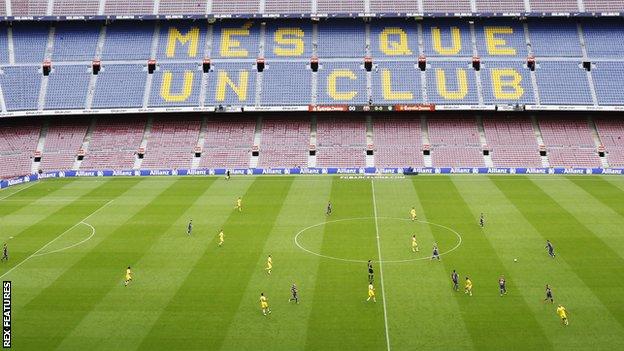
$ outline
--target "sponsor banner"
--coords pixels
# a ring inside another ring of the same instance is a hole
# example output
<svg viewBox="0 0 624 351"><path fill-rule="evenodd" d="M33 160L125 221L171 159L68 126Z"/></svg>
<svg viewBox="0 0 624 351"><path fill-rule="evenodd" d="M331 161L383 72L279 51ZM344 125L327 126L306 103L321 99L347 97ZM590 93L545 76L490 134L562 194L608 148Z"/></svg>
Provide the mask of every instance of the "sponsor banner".
<svg viewBox="0 0 624 351"><path fill-rule="evenodd" d="M401 112L418 111L435 111L436 107L436 105L430 104L400 104L394 106L394 110L397 111Z"/></svg>
<svg viewBox="0 0 624 351"><path fill-rule="evenodd" d="M241 168L229 169L231 175L316 175L321 174L354 175L429 174L538 174L567 174L590 175L624 175L624 168L565 168L559 167L547 168L469 167L398 167L394 168L356 167L339 168L328 167L326 168ZM205 168L197 169L169 169L147 170L75 170L46 172L17 177L0 181L0 188L5 188L10 186L22 184L43 179L73 177L99 177L122 176L126 177L143 176L204 176L225 175L228 169L222 168L213 169Z"/></svg>
<svg viewBox="0 0 624 351"><path fill-rule="evenodd" d="M624 15L622 12L465 12L467 13L445 12L405 13L401 12L381 13L370 13L354 11L350 13L346 12L340 13L260 13L238 14L193 14L183 15L162 14L154 15L150 14L142 15L81 15L59 16L0 16L0 21L61 21L110 20L151 20L160 19L169 20L192 19L210 19L223 18L242 19L265 18L346 18L369 17L391 18L396 17L432 17L436 18L445 17L522 17L616 17Z"/></svg>

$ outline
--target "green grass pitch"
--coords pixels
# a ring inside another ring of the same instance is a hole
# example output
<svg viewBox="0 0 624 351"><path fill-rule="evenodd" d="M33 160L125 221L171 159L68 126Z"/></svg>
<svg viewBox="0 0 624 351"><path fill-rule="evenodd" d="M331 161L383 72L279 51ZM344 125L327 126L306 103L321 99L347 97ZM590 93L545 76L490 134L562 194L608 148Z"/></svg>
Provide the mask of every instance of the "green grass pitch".
<svg viewBox="0 0 624 351"><path fill-rule="evenodd" d="M219 178L215 177L87 178L48 180L0 191L0 240L8 243L10 260L0 263L1 279L12 281L12 341L14 350L461 350L624 350L624 177L609 176L436 176L383 179L348 179L326 176L274 176ZM474 297L453 291L449 274L454 269L474 282ZM368 281L366 262L374 259L377 302L366 302ZM570 325L564 328L554 310L559 302L569 310ZM264 317L259 307L259 293L267 295L273 313ZM299 286L300 304L288 303L292 282ZM438 242L442 254L440 262L429 260L433 243ZM507 278L508 295L499 297L498 276ZM544 302L546 283L553 287L555 305ZM558 256L551 260L544 247L547 239L553 242ZM132 266L134 281L124 288L125 267ZM417 235L420 252L411 253L411 234ZM269 253L275 264L271 276L264 270ZM419 222L408 221L410 207L417 209ZM234 209L237 196L243 196L243 212ZM225 232L224 247L217 247L219 229ZM487 227L480 229L477 218L484 211ZM186 234L186 224L192 217L194 225L191 237ZM333 215L324 214L328 199L333 203Z"/></svg>

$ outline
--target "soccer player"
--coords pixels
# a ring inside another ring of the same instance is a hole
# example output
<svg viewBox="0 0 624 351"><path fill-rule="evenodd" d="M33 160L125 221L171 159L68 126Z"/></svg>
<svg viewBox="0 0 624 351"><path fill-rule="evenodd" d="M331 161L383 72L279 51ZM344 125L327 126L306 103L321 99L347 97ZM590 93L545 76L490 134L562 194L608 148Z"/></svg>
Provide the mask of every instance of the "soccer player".
<svg viewBox="0 0 624 351"><path fill-rule="evenodd" d="M267 262L266 266L267 274L270 275L272 270L272 259L271 255L268 255Z"/></svg>
<svg viewBox="0 0 624 351"><path fill-rule="evenodd" d="M472 296L472 290L473 284L469 277L466 277L465 284L465 294L469 294L469 296Z"/></svg>
<svg viewBox="0 0 624 351"><path fill-rule="evenodd" d="M193 225L192 223L192 219L190 219L190 220L187 227L187 235L189 235L189 237L192 233L192 229Z"/></svg>
<svg viewBox="0 0 624 351"><path fill-rule="evenodd" d="M133 279L132 276L133 272L132 274L131 268L132 267L128 266L126 271L125 280L125 286L129 286L128 285L132 280Z"/></svg>
<svg viewBox="0 0 624 351"><path fill-rule="evenodd" d="M433 250L431 260L435 259L440 260L439 251L436 243L434 243L433 248Z"/></svg>
<svg viewBox="0 0 624 351"><path fill-rule="evenodd" d="M548 251L548 253L553 259L555 258L554 247L550 241L548 239L547 242L545 249L546 247Z"/></svg>
<svg viewBox="0 0 624 351"><path fill-rule="evenodd" d="M499 287L500 295L502 298L502 296L507 294L506 285L506 281L503 275L501 275L501 277L499 279Z"/></svg>
<svg viewBox="0 0 624 351"><path fill-rule="evenodd" d="M453 284L453 288L455 291L459 291L458 276L457 272L454 269L451 275L451 277Z"/></svg>
<svg viewBox="0 0 624 351"><path fill-rule="evenodd" d="M374 300L372 301L376 303L375 290L372 283L369 283L368 290L368 297L366 301L370 301L371 298Z"/></svg>
<svg viewBox="0 0 624 351"><path fill-rule="evenodd" d="M331 201L329 202L328 202L326 210L326 215L328 216L332 214L332 205Z"/></svg>
<svg viewBox="0 0 624 351"><path fill-rule="evenodd" d="M412 248L412 252L418 252L419 250L415 235L413 235L412 238L412 245L411 243Z"/></svg>
<svg viewBox="0 0 624 351"><path fill-rule="evenodd" d="M556 311L560 318L561 318L563 325L567 326L569 324L567 315L567 311L564 306L560 305L559 305Z"/></svg>
<svg viewBox="0 0 624 351"><path fill-rule="evenodd" d="M267 316L266 315L271 313L266 296L261 292L260 301L262 311L263 315Z"/></svg>
<svg viewBox="0 0 624 351"><path fill-rule="evenodd" d="M552 291L549 285L547 283L546 286L546 299L545 297L544 302L550 300L551 303L555 303L554 302Z"/></svg>
<svg viewBox="0 0 624 351"><path fill-rule="evenodd" d="M218 246L221 247L223 245L224 241L224 233L222 228L219 233L219 241Z"/></svg>
<svg viewBox="0 0 624 351"><path fill-rule="evenodd" d="M374 274L373 265L371 260L368 260L368 275L369 283L372 284L374 280Z"/></svg>
<svg viewBox="0 0 624 351"><path fill-rule="evenodd" d="M418 220L417 219L416 211L414 207L412 207L412 209L410 211L410 216L412 221Z"/></svg>
<svg viewBox="0 0 624 351"><path fill-rule="evenodd" d="M482 213L481 212L479 220L479 224L481 228L484 228L485 224L484 214Z"/></svg>
<svg viewBox="0 0 624 351"><path fill-rule="evenodd" d="M291 287L291 294L292 296L293 297L289 298L289 302L294 301L298 304L298 290L294 282Z"/></svg>
<svg viewBox="0 0 624 351"><path fill-rule="evenodd" d="M240 197L238 197L236 204L236 208L240 213L242 210L242 198Z"/></svg>
<svg viewBox="0 0 624 351"><path fill-rule="evenodd" d="M229 180L230 178L230 171L228 170L226 170L226 180Z"/></svg>
<svg viewBox="0 0 624 351"><path fill-rule="evenodd" d="M3 248L3 254L1 259L0 260L1 261L7 261L8 263L8 250L7 243L4 243Z"/></svg>

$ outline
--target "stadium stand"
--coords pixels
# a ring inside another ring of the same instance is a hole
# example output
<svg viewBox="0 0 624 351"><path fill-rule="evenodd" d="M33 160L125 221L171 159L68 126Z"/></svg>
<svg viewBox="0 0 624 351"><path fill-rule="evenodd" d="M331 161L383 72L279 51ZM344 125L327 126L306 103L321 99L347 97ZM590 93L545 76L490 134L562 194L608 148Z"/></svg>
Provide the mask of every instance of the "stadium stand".
<svg viewBox="0 0 624 351"><path fill-rule="evenodd" d="M600 139L606 149L608 156L608 162L611 167L624 167L624 121L616 119L602 117L593 119L600 137Z"/></svg>
<svg viewBox="0 0 624 351"><path fill-rule="evenodd" d="M365 167L366 136L366 127L364 121L361 117L354 117L350 119L341 119L330 117L319 117L317 123L317 143L316 147L317 167Z"/></svg>
<svg viewBox="0 0 624 351"><path fill-rule="evenodd" d="M233 0L212 0L212 13L217 14L253 14L259 12L259 1Z"/></svg>
<svg viewBox="0 0 624 351"><path fill-rule="evenodd" d="M17 22L12 25L13 30L15 59L16 63L35 63L39 64L43 61L48 40L49 27L44 23L22 22Z"/></svg>
<svg viewBox="0 0 624 351"><path fill-rule="evenodd" d="M143 103L143 97L147 76L146 71L142 65L132 64L114 64L109 65L103 65L102 69L98 76L96 83L96 88L94 92L93 105L94 108L111 108L134 107L141 107Z"/></svg>
<svg viewBox="0 0 624 351"><path fill-rule="evenodd" d="M67 170L72 169L78 152L82 144L88 129L91 120L86 118L73 118L69 119L52 119L46 132L44 150L40 150L42 153L41 162L39 167L43 170Z"/></svg>
<svg viewBox="0 0 624 351"><path fill-rule="evenodd" d="M430 142L432 160L434 167L471 167L484 166L484 161L475 118L462 118L432 117L427 119Z"/></svg>
<svg viewBox="0 0 624 351"><path fill-rule="evenodd" d="M101 59L104 61L123 60L141 60L145 61L150 58L151 52L152 39L154 31L154 24L150 22L120 21L115 21L106 25L106 35L102 51Z"/></svg>
<svg viewBox="0 0 624 351"><path fill-rule="evenodd" d="M542 104L558 105L567 104L571 104L592 105L592 100L589 85L587 78L586 71L581 67L580 63L572 62L563 62L549 61L539 63L539 69L536 70L537 83L540 94L540 100Z"/></svg>
<svg viewBox="0 0 624 351"><path fill-rule="evenodd" d="M153 14L154 6L154 0L134 0L130 1L126 0L106 0L105 4L104 13L106 15L138 15Z"/></svg>
<svg viewBox="0 0 624 351"><path fill-rule="evenodd" d="M624 100L624 90L620 88L624 86L624 63L620 62L598 62L592 70L592 75L596 91L598 102L601 105L609 106L620 105Z"/></svg>
<svg viewBox="0 0 624 351"><path fill-rule="evenodd" d="M251 118L242 117L237 119L223 118L208 118L206 124L206 128L205 141L202 150L200 167L221 168L245 168L249 167L250 161L250 155L254 140L254 133L256 124L256 120Z"/></svg>
<svg viewBox="0 0 624 351"><path fill-rule="evenodd" d="M454 1L438 0L423 0L423 7L426 12L439 13L470 13L471 9L470 0L458 0Z"/></svg>
<svg viewBox="0 0 624 351"><path fill-rule="evenodd" d="M177 116L173 118L160 118L154 119L150 132L142 164L142 168L148 169L167 168L165 169L187 168L191 167L192 159L194 152L194 148L197 144L200 129L201 121L199 117L189 117Z"/></svg>
<svg viewBox="0 0 624 351"><path fill-rule="evenodd" d="M417 1L390 0L370 0L370 6L371 12L375 13L394 12L399 12L416 13L420 12Z"/></svg>
<svg viewBox="0 0 624 351"><path fill-rule="evenodd" d="M422 147L422 142L421 123L420 118L410 116L405 118L397 117L375 117L373 120L375 165L378 167L402 167L406 166L415 167L420 167L424 166Z"/></svg>
<svg viewBox="0 0 624 351"><path fill-rule="evenodd" d="M89 145L81 165L81 169L132 169L135 161L137 152L143 137L146 121L146 117L136 116L131 119L110 117L97 118L95 127L90 138Z"/></svg>
<svg viewBox="0 0 624 351"><path fill-rule="evenodd" d="M576 23L569 21L544 21L533 19L528 22L530 42L533 53L536 57L580 57L582 54Z"/></svg>
<svg viewBox="0 0 624 351"><path fill-rule="evenodd" d="M262 105L275 105L282 106L291 104L300 105L307 105L311 103L311 70L302 62L275 62L268 65L263 76L262 99Z"/></svg>
<svg viewBox="0 0 624 351"><path fill-rule="evenodd" d="M579 12L578 0L551 0L547 1L539 0L530 0L530 7L531 11L538 12Z"/></svg>
<svg viewBox="0 0 624 351"><path fill-rule="evenodd" d="M504 13L514 12L517 13L525 11L525 7L524 0L475 0L476 7L477 11L489 12Z"/></svg>
<svg viewBox="0 0 624 351"><path fill-rule="evenodd" d="M54 109L58 110L67 109L84 109L87 95L89 82L91 75L91 70L89 66L85 65L73 65L69 66L59 66L55 68L49 77L45 100L45 109Z"/></svg>
<svg viewBox="0 0 624 351"><path fill-rule="evenodd" d="M265 13L304 13L312 13L312 7L311 9L312 2L307 0L265 0Z"/></svg>
<svg viewBox="0 0 624 351"><path fill-rule="evenodd" d="M494 165L498 167L542 167L537 142L530 120L525 117L511 117L497 118L484 118L483 123L485 135L492 160Z"/></svg>
<svg viewBox="0 0 624 351"><path fill-rule="evenodd" d="M38 107L38 100L41 83L41 75L37 67L29 66L8 66L0 68L0 84L3 90L4 98L7 110L11 111L18 110L36 110Z"/></svg>
<svg viewBox="0 0 624 351"><path fill-rule="evenodd" d="M356 13L364 11L364 0L317 0L317 13Z"/></svg>
<svg viewBox="0 0 624 351"><path fill-rule="evenodd" d="M32 157L36 148L41 126L41 122L37 120L16 120L2 121L2 126L0 129L0 166L0 177L7 178L31 173Z"/></svg>
<svg viewBox="0 0 624 351"><path fill-rule="evenodd" d="M261 145L260 143L260 154L258 166L267 168L274 167L286 167L290 168L299 167L307 168L310 145L310 120L306 118L263 118Z"/></svg>
<svg viewBox="0 0 624 351"><path fill-rule="evenodd" d="M100 1L98 0L82 0L78 1L74 0L54 0L53 5L53 15L94 15L98 14L98 10Z"/></svg>
<svg viewBox="0 0 624 351"><path fill-rule="evenodd" d="M159 14L173 14L177 15L194 14L202 14L206 13L207 0L160 0L159 7Z"/></svg>
<svg viewBox="0 0 624 351"><path fill-rule="evenodd" d="M543 118L539 120L540 130L547 150L549 161L551 166L560 167L600 167L601 164L590 131L587 119L577 119L569 118L564 120L560 118Z"/></svg>
<svg viewBox="0 0 624 351"><path fill-rule="evenodd" d="M582 28L585 39L585 43L587 51L587 55L592 58L620 58L624 49L624 22L620 19L601 19L599 20L587 20L582 22Z"/></svg>

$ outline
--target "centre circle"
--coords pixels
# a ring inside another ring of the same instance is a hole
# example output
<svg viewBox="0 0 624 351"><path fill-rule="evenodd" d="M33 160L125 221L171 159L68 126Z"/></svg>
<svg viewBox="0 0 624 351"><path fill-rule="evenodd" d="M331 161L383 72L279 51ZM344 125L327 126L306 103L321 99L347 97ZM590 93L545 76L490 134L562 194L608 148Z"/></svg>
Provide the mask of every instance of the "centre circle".
<svg viewBox="0 0 624 351"><path fill-rule="evenodd" d="M324 221L307 227L296 233L294 240L296 246L307 253L323 258L346 262L365 263L370 259L374 262L391 263L404 263L431 259L432 248L434 243L438 245L440 256L450 253L459 248L462 242L462 236L453 229L443 225L422 220L413 221L407 218L383 217L358 217ZM413 252L411 244L412 235L416 236L419 252ZM381 260L372 258L378 258L377 249L378 243L383 253ZM364 255L360 250L366 250L371 257L358 257ZM322 254L321 246L325 249Z"/></svg>

